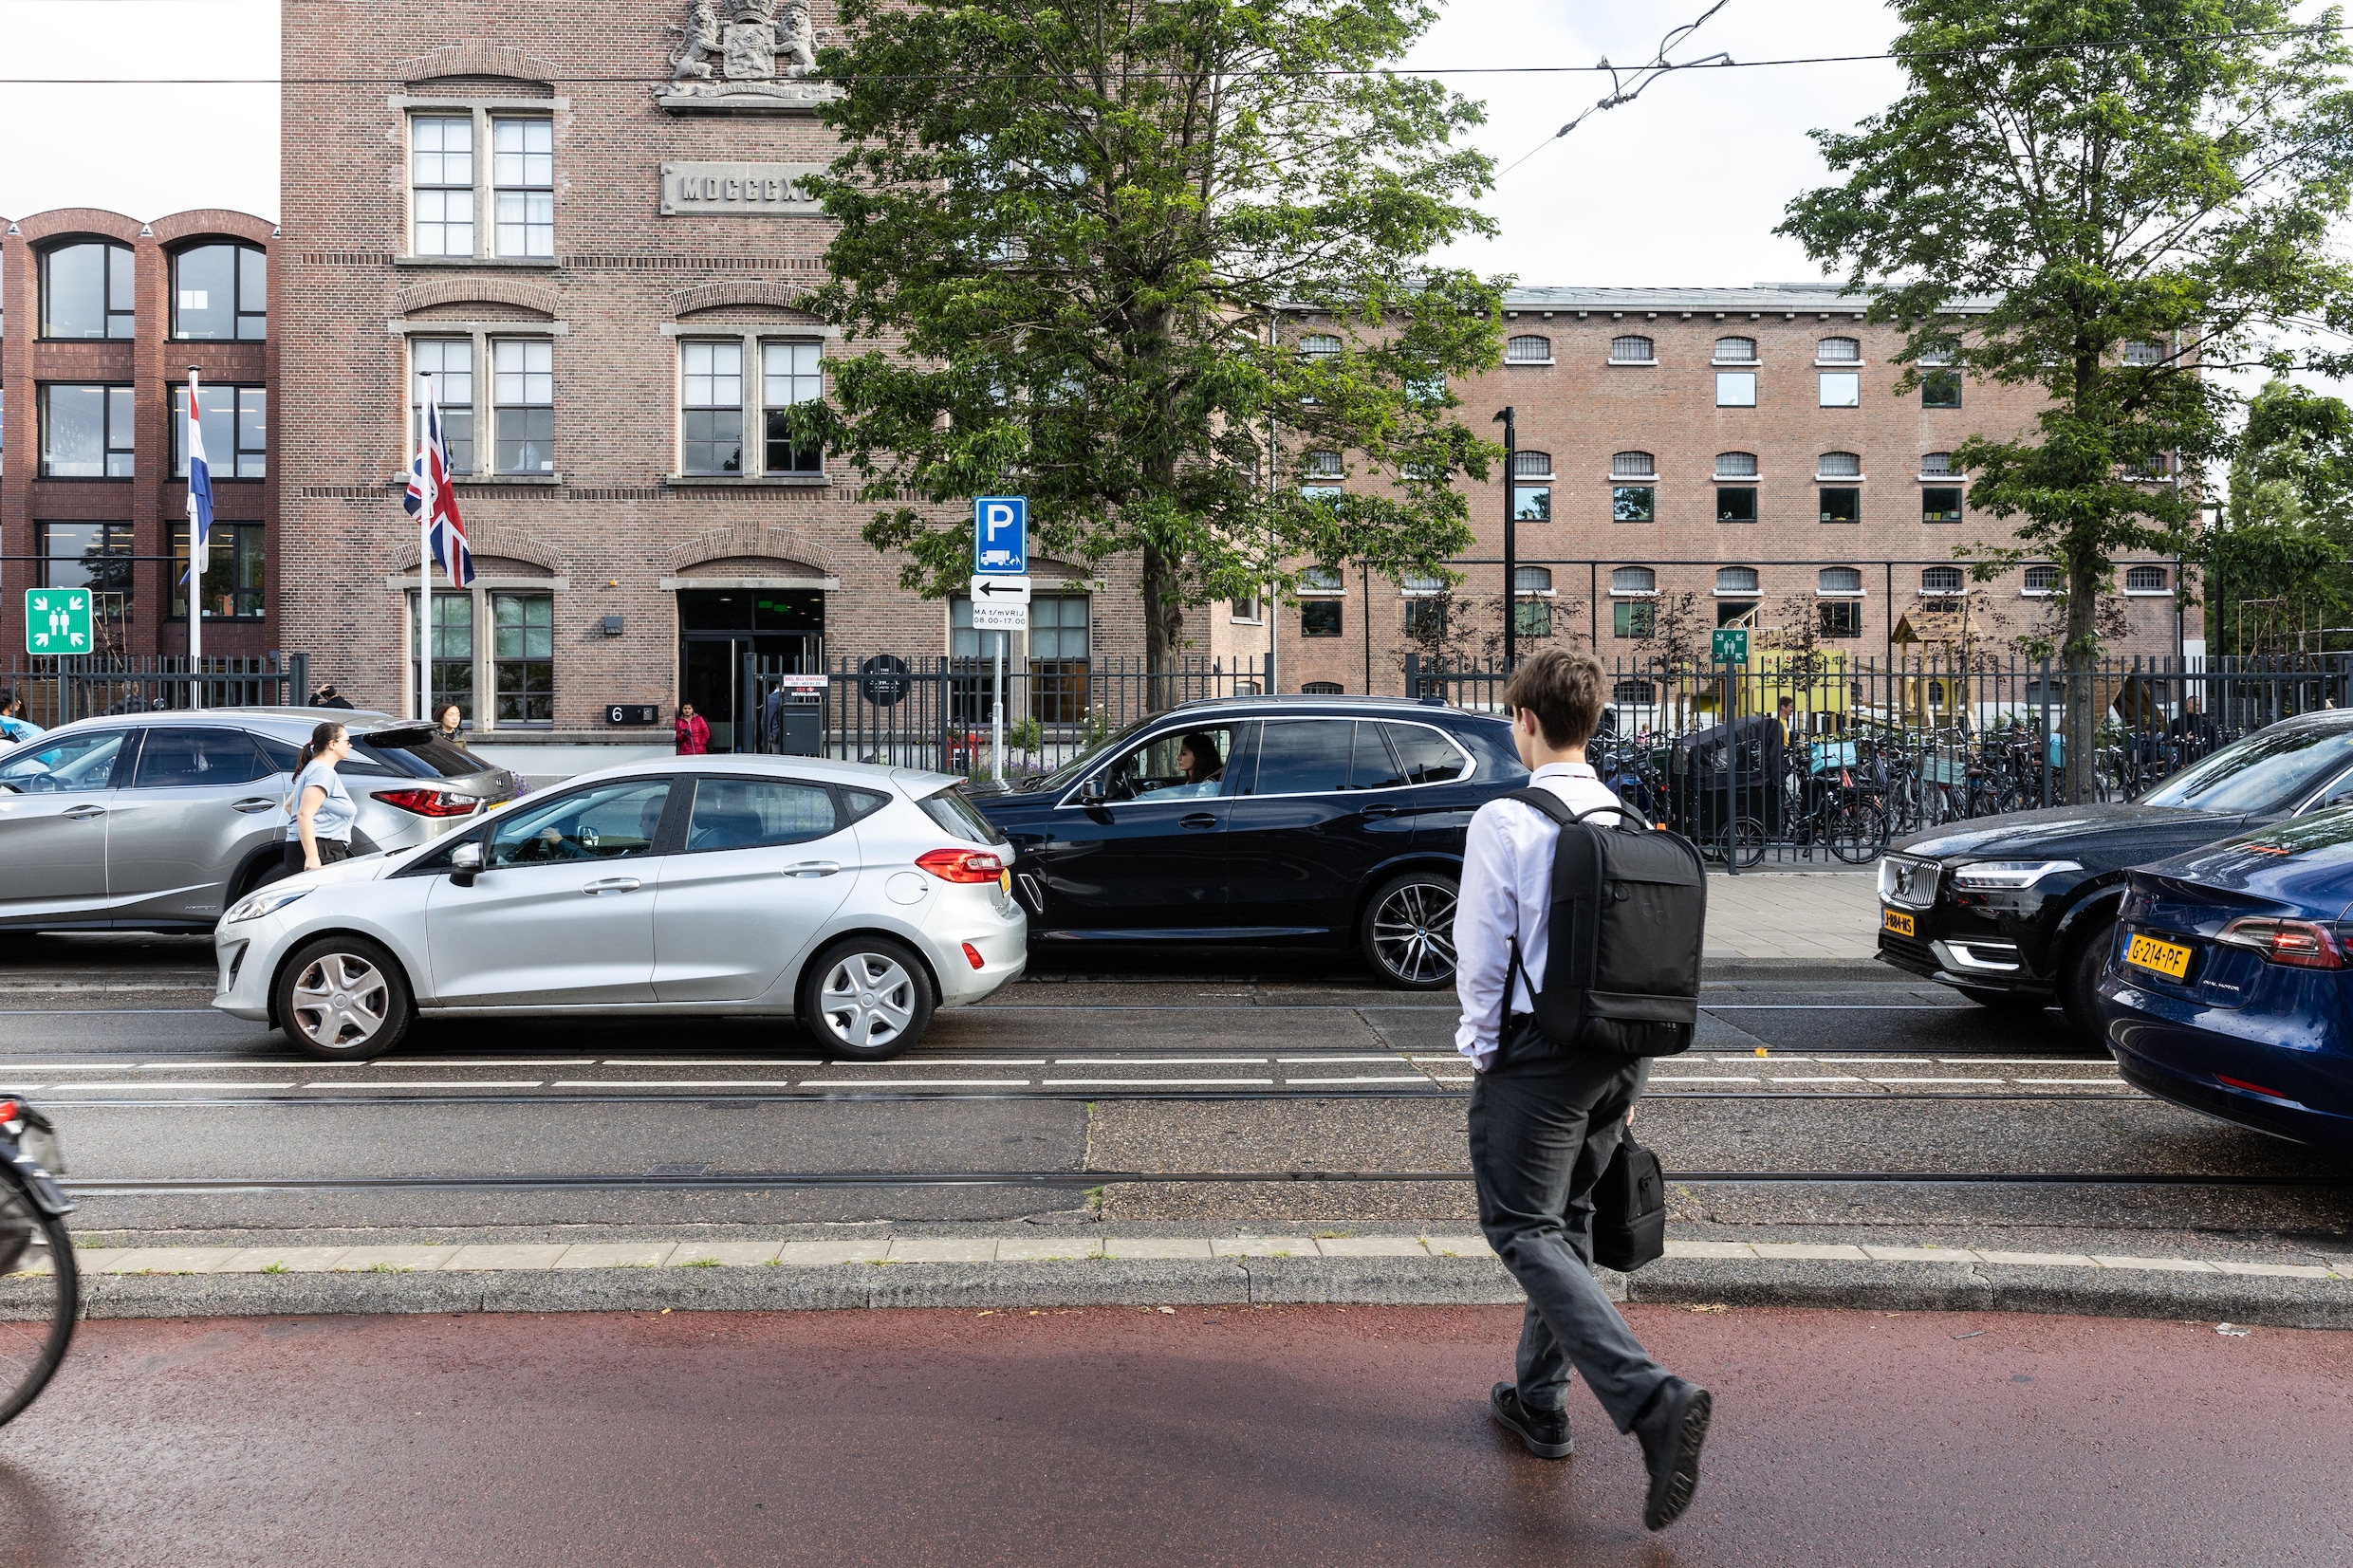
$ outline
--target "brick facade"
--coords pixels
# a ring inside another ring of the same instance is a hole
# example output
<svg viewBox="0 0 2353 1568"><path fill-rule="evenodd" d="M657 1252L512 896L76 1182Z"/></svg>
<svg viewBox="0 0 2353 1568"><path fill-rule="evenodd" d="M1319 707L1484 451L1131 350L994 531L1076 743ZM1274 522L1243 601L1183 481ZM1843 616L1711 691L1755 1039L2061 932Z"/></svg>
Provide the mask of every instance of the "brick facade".
<svg viewBox="0 0 2353 1568"><path fill-rule="evenodd" d="M275 331L263 340L194 340L175 336L175 261L195 247L222 243L251 247L271 260L272 230L269 220L225 210L190 211L148 222L100 210L61 209L0 223L0 645L22 656L24 588L44 585L43 540L81 525L128 525L127 540L113 547L132 560L106 571L129 576L120 618L100 624L100 651L144 656L185 654L187 622L167 613L177 574L170 563L173 528L185 524L186 485L174 477L174 396L194 364L208 390L238 386L264 389L267 412L266 457L276 453ZM44 338L43 259L59 249L83 242L104 243L128 249L133 315L128 338ZM278 623L275 461L267 477L237 479L233 452L215 452L207 430L216 525L263 525L265 575L259 616L232 618L207 614L204 642L207 655L253 655L283 646ZM44 389L60 386L128 388L132 416L128 477L70 476L46 471L42 446ZM80 581L80 567L61 563L48 575L61 585Z"/></svg>

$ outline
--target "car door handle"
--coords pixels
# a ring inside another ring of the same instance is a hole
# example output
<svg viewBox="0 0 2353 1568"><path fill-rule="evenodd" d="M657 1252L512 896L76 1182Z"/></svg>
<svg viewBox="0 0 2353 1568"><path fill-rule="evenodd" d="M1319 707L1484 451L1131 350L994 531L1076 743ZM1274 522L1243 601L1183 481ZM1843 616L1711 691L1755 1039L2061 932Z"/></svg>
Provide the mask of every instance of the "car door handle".
<svg viewBox="0 0 2353 1568"><path fill-rule="evenodd" d="M1403 808L1394 805L1373 805L1364 808L1361 815L1367 819L1386 819L1399 815Z"/></svg>
<svg viewBox="0 0 2353 1568"><path fill-rule="evenodd" d="M243 813L251 813L275 810L279 802L269 798L256 797L232 802L232 809Z"/></svg>
<svg viewBox="0 0 2353 1568"><path fill-rule="evenodd" d="M582 890L585 895L596 895L607 893L623 893L638 890L641 885L639 878L625 876L601 879L584 884Z"/></svg>
<svg viewBox="0 0 2353 1568"><path fill-rule="evenodd" d="M107 808L95 804L83 804L71 807L61 814L65 820L80 821L91 820L104 815Z"/></svg>
<svg viewBox="0 0 2353 1568"><path fill-rule="evenodd" d="M1218 825L1219 818L1214 814L1197 813L1185 816L1178 820L1178 826L1188 829L1209 829Z"/></svg>
<svg viewBox="0 0 2353 1568"><path fill-rule="evenodd" d="M829 876L837 874L843 868L836 861L805 861L781 868L781 875L806 878Z"/></svg>

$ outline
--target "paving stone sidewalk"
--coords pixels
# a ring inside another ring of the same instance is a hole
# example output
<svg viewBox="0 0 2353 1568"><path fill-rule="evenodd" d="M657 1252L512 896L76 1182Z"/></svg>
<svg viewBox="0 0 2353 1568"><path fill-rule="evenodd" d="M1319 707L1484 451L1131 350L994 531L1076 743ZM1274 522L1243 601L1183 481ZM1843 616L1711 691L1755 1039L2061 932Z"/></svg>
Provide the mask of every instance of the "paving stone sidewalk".
<svg viewBox="0 0 2353 1568"><path fill-rule="evenodd" d="M1876 950L1879 912L1875 866L1845 872L1784 872L1761 870L1737 876L1712 875L1708 879L1709 903L1704 953L1708 959L1796 960L1869 965Z"/></svg>

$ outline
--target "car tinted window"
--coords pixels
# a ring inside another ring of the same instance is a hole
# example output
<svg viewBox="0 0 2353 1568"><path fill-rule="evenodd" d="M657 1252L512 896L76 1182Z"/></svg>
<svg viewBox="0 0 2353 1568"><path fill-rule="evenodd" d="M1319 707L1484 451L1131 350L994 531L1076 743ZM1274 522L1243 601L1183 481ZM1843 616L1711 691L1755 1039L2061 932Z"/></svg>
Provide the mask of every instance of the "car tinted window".
<svg viewBox="0 0 2353 1568"><path fill-rule="evenodd" d="M512 810L491 829L484 867L615 859L646 855L651 851L670 786L668 780L616 780Z"/></svg>
<svg viewBox="0 0 2353 1568"><path fill-rule="evenodd" d="M838 829L833 797L823 785L786 780L705 779L697 781L684 845L689 852L749 848L804 842L826 837Z"/></svg>
<svg viewBox="0 0 2353 1568"><path fill-rule="evenodd" d="M889 802L892 797L880 791L845 787L840 791L847 812L847 821L856 822L879 811Z"/></svg>
<svg viewBox="0 0 2353 1568"><path fill-rule="evenodd" d="M973 806L954 785L918 802L919 806L931 820L948 833L971 842L1000 846L1008 841L1003 834Z"/></svg>
<svg viewBox="0 0 2353 1568"><path fill-rule="evenodd" d="M1254 795L1265 796L1338 792L1348 787L1355 721L1336 719L1269 722L1262 728Z"/></svg>
<svg viewBox="0 0 2353 1568"><path fill-rule="evenodd" d="M241 784L268 776L271 770L244 730L212 728L158 728L148 729L138 758L132 787L195 787Z"/></svg>
<svg viewBox="0 0 2353 1568"><path fill-rule="evenodd" d="M2286 809L2328 777L2353 762L2353 729L2320 729L2282 727L2263 731L2217 751L2143 798L2145 803L2221 813L2263 812Z"/></svg>
<svg viewBox="0 0 2353 1568"><path fill-rule="evenodd" d="M1355 735L1348 787L1353 790L1373 790L1401 787L1407 783L1407 776L1399 766L1383 736L1384 726L1371 721L1358 721L1355 725Z"/></svg>
<svg viewBox="0 0 2353 1568"><path fill-rule="evenodd" d="M252 737L275 772L291 774L296 770L299 758L300 745L272 735L257 734Z"/></svg>
<svg viewBox="0 0 2353 1568"><path fill-rule="evenodd" d="M461 778L490 770L492 766L465 748L434 734L414 738L404 731L398 738L371 737L371 749L388 763L414 776L433 778Z"/></svg>
<svg viewBox="0 0 2353 1568"><path fill-rule="evenodd" d="M93 791L108 787L114 766L126 737L126 731L81 732L67 736L46 738L17 749L0 768L0 784L21 793L63 793Z"/></svg>
<svg viewBox="0 0 2353 1568"><path fill-rule="evenodd" d="M1406 781L1417 784L1456 781L1467 777L1472 767L1460 749L1433 729L1418 725L1390 723L1385 727L1402 763Z"/></svg>

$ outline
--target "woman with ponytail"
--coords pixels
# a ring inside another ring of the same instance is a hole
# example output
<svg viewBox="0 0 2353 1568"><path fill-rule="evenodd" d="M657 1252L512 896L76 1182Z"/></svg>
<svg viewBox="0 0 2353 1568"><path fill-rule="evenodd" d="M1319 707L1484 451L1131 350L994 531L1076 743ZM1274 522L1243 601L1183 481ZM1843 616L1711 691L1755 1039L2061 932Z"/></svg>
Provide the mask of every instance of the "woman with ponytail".
<svg viewBox="0 0 2353 1568"><path fill-rule="evenodd" d="M356 807L335 767L353 753L346 726L329 721L319 724L298 758L284 858L286 876L349 858Z"/></svg>

